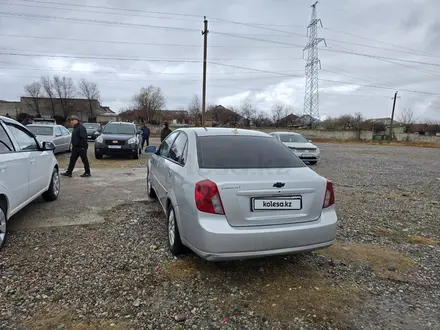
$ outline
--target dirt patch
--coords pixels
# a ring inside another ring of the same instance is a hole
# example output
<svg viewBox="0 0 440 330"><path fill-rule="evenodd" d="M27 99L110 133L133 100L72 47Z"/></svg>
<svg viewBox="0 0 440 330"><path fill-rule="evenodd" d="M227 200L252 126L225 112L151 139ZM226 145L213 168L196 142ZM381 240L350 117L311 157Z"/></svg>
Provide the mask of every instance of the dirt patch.
<svg viewBox="0 0 440 330"><path fill-rule="evenodd" d="M250 308L268 320L291 321L296 318L305 319L313 323L324 322L334 324L346 323L352 309L357 307L363 300L363 290L353 283L337 283L323 276L316 268L304 264L291 267L279 267L274 265L269 269L264 269L264 276L256 276L248 279L248 285L251 295L246 297L234 297L228 304L233 303L235 308L241 305L242 310Z"/></svg>
<svg viewBox="0 0 440 330"><path fill-rule="evenodd" d="M440 242L431 238L422 236L409 236L408 238L407 236L407 241L412 244L416 244L433 246L440 245Z"/></svg>
<svg viewBox="0 0 440 330"><path fill-rule="evenodd" d="M348 263L368 263L372 270L379 274L387 274L390 268L393 271L404 271L413 267L413 261L409 256L381 245L369 244L347 243L341 243L339 242L328 248L327 249L318 251L317 253L327 257L328 259L341 260Z"/></svg>
<svg viewBox="0 0 440 330"><path fill-rule="evenodd" d="M49 312L47 313L41 313L36 315L31 319L26 321L25 324L29 329L36 330L56 330L60 329L69 330L105 330L109 329L120 330L127 330L131 328L127 325L110 321L94 322L86 322L76 321L71 317L72 313L68 312Z"/></svg>

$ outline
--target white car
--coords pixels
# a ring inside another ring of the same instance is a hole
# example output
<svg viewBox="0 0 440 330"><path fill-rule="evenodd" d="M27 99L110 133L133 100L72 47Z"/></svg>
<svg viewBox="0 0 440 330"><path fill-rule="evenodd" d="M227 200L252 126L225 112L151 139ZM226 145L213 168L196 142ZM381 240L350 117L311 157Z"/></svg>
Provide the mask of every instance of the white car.
<svg viewBox="0 0 440 330"><path fill-rule="evenodd" d="M292 132L273 132L268 134L270 135L288 147L297 156L302 160L312 165L316 164L318 162L320 155L320 149L305 138L300 134Z"/></svg>
<svg viewBox="0 0 440 330"><path fill-rule="evenodd" d="M7 232L7 222L11 217L41 195L45 201L53 201L58 198L60 190L59 166L53 152L55 148L54 144L50 142L41 142L24 126L16 121L9 118L0 116L0 249L4 244Z"/></svg>
<svg viewBox="0 0 440 330"><path fill-rule="evenodd" d="M71 132L62 125L36 124L30 124L25 127L34 134L40 142L52 142L55 146L54 154L55 153L67 152L71 151Z"/></svg>

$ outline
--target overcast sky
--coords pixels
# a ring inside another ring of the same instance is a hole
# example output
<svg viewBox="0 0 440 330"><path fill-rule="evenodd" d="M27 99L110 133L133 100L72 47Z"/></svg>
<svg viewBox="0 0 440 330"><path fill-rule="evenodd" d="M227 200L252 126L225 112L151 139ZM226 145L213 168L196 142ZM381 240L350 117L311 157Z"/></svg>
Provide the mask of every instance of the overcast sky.
<svg viewBox="0 0 440 330"><path fill-rule="evenodd" d="M129 106L135 93L150 84L161 87L165 95L168 109L186 108L194 94L201 94L203 39L201 34L204 14L209 18L209 37L207 103L238 107L244 102L251 102L260 110L269 112L273 104L283 104L293 107L298 114L303 112L305 78L304 73L305 60L301 58L303 46L307 43L306 28L310 20L312 1L272 0L224 0L220 1L190 0L0 0L0 100L18 100L23 93L23 87L44 75L66 75L77 81L83 78L96 82L100 88L102 103L116 111ZM328 48L321 42L319 55L322 65L319 75L320 99L320 113L321 117L360 112L367 118L390 116L393 93L398 90L401 97L397 101L397 113L405 108L413 109L420 120L440 119L440 23L438 19L440 0L323 0L316 6L324 27L318 30L319 37L326 38ZM226 22L221 20L257 25L262 28ZM434 63L429 65L414 62Z"/></svg>

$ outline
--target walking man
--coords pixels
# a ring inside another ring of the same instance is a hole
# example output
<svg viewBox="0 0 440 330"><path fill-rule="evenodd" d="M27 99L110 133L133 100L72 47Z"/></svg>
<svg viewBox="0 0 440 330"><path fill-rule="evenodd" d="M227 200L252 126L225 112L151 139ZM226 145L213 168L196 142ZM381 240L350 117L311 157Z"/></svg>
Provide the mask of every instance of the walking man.
<svg viewBox="0 0 440 330"><path fill-rule="evenodd" d="M143 137L142 148L144 147L145 141L148 148L149 144L150 130L149 128L148 128L146 124L144 124L144 127L142 129L143 133Z"/></svg>
<svg viewBox="0 0 440 330"><path fill-rule="evenodd" d="M80 177L89 177L91 176L89 163L87 155L88 145L87 134L87 130L83 125L79 123L79 118L76 116L71 116L69 120L74 129L71 136L72 150L69 165L65 173L60 174L67 177L72 177L72 173L78 158L82 158L81 159L84 165L84 172Z"/></svg>
<svg viewBox="0 0 440 330"><path fill-rule="evenodd" d="M163 127L161 131L161 142L172 132L170 128L169 127L168 122L164 122L163 125Z"/></svg>

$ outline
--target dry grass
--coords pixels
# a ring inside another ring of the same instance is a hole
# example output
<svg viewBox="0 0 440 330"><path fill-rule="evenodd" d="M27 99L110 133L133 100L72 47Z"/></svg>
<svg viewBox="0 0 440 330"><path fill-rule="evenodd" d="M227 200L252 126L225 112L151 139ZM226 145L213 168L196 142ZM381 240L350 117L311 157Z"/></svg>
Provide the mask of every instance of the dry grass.
<svg viewBox="0 0 440 330"><path fill-rule="evenodd" d="M408 243L415 244L426 245L433 246L440 245L440 241L434 240L434 239L422 236L408 236L407 239Z"/></svg>
<svg viewBox="0 0 440 330"><path fill-rule="evenodd" d="M46 313L40 313L36 315L31 319L26 321L25 324L27 329L38 330L53 330L60 329L60 324L65 326L61 329L70 330L105 330L109 329L120 330L125 330L130 329L130 326L124 323L119 323L117 324L110 321L94 322L88 322L90 323L74 321L72 318L71 313L67 312L48 312Z"/></svg>
<svg viewBox="0 0 440 330"><path fill-rule="evenodd" d="M407 255L380 245L349 243L337 243L332 246L324 250L316 252L330 259L341 260L348 263L363 263L367 262L371 266L372 270L381 275L387 274L389 266L392 265L399 271L407 270L413 267L413 260Z"/></svg>
<svg viewBox="0 0 440 330"><path fill-rule="evenodd" d="M177 281L190 280L200 275L212 273L218 271L215 265L202 260L192 259L179 259L169 262L163 266L163 273L166 278L173 281Z"/></svg>
<svg viewBox="0 0 440 330"><path fill-rule="evenodd" d="M383 146L406 146L415 147L436 148L440 148L440 143L419 142L403 141L396 141L390 142L386 141L358 140L346 140L336 139L316 138L312 138L313 142L321 143L342 144L363 144Z"/></svg>
<svg viewBox="0 0 440 330"><path fill-rule="evenodd" d="M225 303L228 308L240 308L244 310L253 310L260 315L273 320L292 320L296 317L301 317L313 322L319 323L325 320L337 324L346 322L352 309L357 307L362 300L363 290L352 283L336 284L325 278L317 270L306 265L295 265L290 267L273 264L269 269L265 268L264 275L250 276L247 280L247 288L252 295L244 300L238 296L231 298Z"/></svg>

